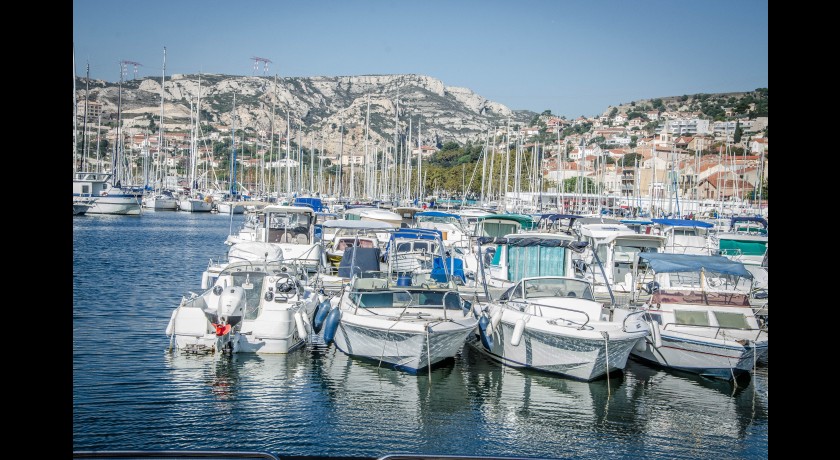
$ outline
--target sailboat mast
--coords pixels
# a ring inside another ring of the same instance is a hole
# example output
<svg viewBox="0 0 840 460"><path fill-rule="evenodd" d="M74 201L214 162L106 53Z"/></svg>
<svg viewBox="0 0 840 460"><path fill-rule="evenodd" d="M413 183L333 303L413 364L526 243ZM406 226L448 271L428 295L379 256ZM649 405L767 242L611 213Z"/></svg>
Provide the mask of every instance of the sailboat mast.
<svg viewBox="0 0 840 460"><path fill-rule="evenodd" d="M422 170L423 153L421 132L422 124L421 120L418 116L418 136L417 140L418 150L418 173L417 177L418 183L418 199L423 202L424 199L424 183L423 179Z"/></svg>
<svg viewBox="0 0 840 460"><path fill-rule="evenodd" d="M83 133L83 144L82 165L82 169L87 171L87 165L86 165L88 154L88 131L87 127L88 111L88 103L89 95L88 97L89 87L89 62L86 65L86 82L84 108Z"/></svg>
<svg viewBox="0 0 840 460"><path fill-rule="evenodd" d="M74 127L73 150L73 171L76 172L78 168L76 160L78 144L78 124L77 117L78 107L76 91L76 78L75 55L75 47L73 47L73 114Z"/></svg>
<svg viewBox="0 0 840 460"><path fill-rule="evenodd" d="M159 192L159 188L157 185L158 178L161 184L160 188L162 188L163 178L164 176L161 170L163 156L164 140L164 112L165 90L165 77L166 55L166 46L163 50L162 79L161 77L161 99L160 116L158 130L159 130L158 143L158 168L156 169L155 180L155 193Z"/></svg>
<svg viewBox="0 0 840 460"><path fill-rule="evenodd" d="M506 132L506 139L504 148L505 156L505 166L504 183L502 187L500 183L500 193L502 197L503 201L503 208L506 213L508 210L507 193L509 176L510 158L510 121L509 117L507 121Z"/></svg>
<svg viewBox="0 0 840 460"><path fill-rule="evenodd" d="M287 108L287 126L286 143L285 156L284 167L285 169L286 195L288 198L291 194L291 174L289 161L290 153L290 141L291 133L290 129L291 125L290 120L290 112Z"/></svg>
<svg viewBox="0 0 840 460"><path fill-rule="evenodd" d="M269 162L274 161L275 165L274 171L276 172L274 178L276 196L279 196L279 161L274 159L273 148L275 133L275 121L277 93L277 74L275 74L273 91L274 89L274 93L272 99L272 106L271 127L270 131L271 133L269 149ZM271 172L272 170L270 162L269 167L268 184L267 189L271 191L272 185L272 181Z"/></svg>
<svg viewBox="0 0 840 460"><path fill-rule="evenodd" d="M231 155L230 184L231 198L233 199L236 195L236 157L235 134L236 129L235 124L236 117L235 102L235 98L236 94L234 90L233 95L233 102L231 119L232 121L231 125L232 125L231 145L232 151Z"/></svg>

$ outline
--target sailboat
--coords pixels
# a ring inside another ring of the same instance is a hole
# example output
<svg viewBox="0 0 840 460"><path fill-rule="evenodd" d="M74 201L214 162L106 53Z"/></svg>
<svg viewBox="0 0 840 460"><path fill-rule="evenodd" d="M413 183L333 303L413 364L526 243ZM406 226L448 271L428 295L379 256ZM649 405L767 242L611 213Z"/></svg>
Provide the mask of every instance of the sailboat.
<svg viewBox="0 0 840 460"><path fill-rule="evenodd" d="M212 196L203 194L198 191L198 182L196 174L197 164L197 154L198 118L200 102L201 80L199 76L199 88L198 105L195 109L195 123L192 130L191 136L189 172L189 187L185 189L185 193L179 201L178 206L181 211L190 212L210 212L213 208ZM193 110L191 105L191 116Z"/></svg>
<svg viewBox="0 0 840 460"><path fill-rule="evenodd" d="M220 214L244 214L245 210L245 204L237 197L241 196L236 189L235 165L236 163L235 130L235 92L233 98L232 121L232 127L231 146L232 150L231 155L231 178L230 199L222 201L217 204L217 209Z"/></svg>
<svg viewBox="0 0 840 460"><path fill-rule="evenodd" d="M85 214L141 215L142 188L127 186L122 186L119 173L122 168L123 154L123 147L121 131L121 120L118 120L118 138L113 153L112 172L89 171L79 170L76 161L75 142L74 149L73 191L74 214L78 203L91 205L86 209ZM121 66L120 93L120 102L121 104L122 71ZM122 112L118 104L118 114ZM87 120L87 112L83 115ZM75 97L75 83L74 85L74 99Z"/></svg>
<svg viewBox="0 0 840 460"><path fill-rule="evenodd" d="M159 132L158 155L158 166L155 170L155 179L153 193L146 196L143 202L144 207L158 211L178 209L178 199L169 191L163 189L162 185L163 179L162 170L165 135L164 137L164 112L165 90L165 76L166 48L164 48L163 73L161 83L161 110Z"/></svg>

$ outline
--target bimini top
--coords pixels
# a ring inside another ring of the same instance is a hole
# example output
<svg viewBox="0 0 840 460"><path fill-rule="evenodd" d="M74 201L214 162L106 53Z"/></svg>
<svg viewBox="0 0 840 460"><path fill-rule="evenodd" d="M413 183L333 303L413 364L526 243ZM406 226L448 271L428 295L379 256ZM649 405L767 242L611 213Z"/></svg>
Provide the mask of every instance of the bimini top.
<svg viewBox="0 0 840 460"><path fill-rule="evenodd" d="M529 235L524 235L520 237L516 236L498 237L481 237L477 238L477 244L482 245L488 244L505 245L515 247L540 246L541 247L562 247L567 248L579 253L583 251L589 242L573 240L566 238L558 238L544 237Z"/></svg>
<svg viewBox="0 0 840 460"><path fill-rule="evenodd" d="M420 217L450 217L459 220L461 219L461 216L459 215L443 212L435 211L427 211L423 212L415 213L415 218Z"/></svg>
<svg viewBox="0 0 840 460"><path fill-rule="evenodd" d="M684 219L652 219L652 222L660 224L665 225L676 227L692 227L711 228L715 226L710 223L696 220Z"/></svg>
<svg viewBox="0 0 840 460"><path fill-rule="evenodd" d="M442 240L442 231L435 229L407 228L401 228L391 233L390 240L394 240L399 238L410 239L428 239L433 240L435 239Z"/></svg>
<svg viewBox="0 0 840 460"><path fill-rule="evenodd" d="M322 226L325 228L358 229L393 229L394 227L390 224L386 222L369 220L354 220L336 219L334 220L328 220L323 222Z"/></svg>
<svg viewBox="0 0 840 460"><path fill-rule="evenodd" d="M493 215L480 216L476 217L477 221L482 221L490 219L510 220L518 222L523 226L533 226L535 223L532 217L528 215L522 214L491 214Z"/></svg>
<svg viewBox="0 0 840 460"><path fill-rule="evenodd" d="M742 263L734 261L726 257L721 256L663 253L648 253L639 253L639 259L647 262L655 273L696 272L702 269L718 273L753 278L752 273L747 270Z"/></svg>
<svg viewBox="0 0 840 460"><path fill-rule="evenodd" d="M761 217L736 216L731 218L730 229L735 227L736 222L755 222L760 224L766 229L768 228L768 224L767 220Z"/></svg>

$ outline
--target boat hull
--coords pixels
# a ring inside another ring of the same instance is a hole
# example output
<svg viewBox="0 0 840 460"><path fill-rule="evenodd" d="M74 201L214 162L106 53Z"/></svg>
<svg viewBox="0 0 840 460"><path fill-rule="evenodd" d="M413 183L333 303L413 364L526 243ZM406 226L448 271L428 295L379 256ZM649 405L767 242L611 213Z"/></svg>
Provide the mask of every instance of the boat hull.
<svg viewBox="0 0 840 460"><path fill-rule="evenodd" d="M374 360L398 370L415 373L449 358L454 358L463 347L467 339L473 332L475 321L453 322L432 324L428 329L428 334L422 330L403 330L391 320L392 327L387 327L362 324L354 322L345 315L339 324L334 341L338 349L348 355Z"/></svg>
<svg viewBox="0 0 840 460"><path fill-rule="evenodd" d="M91 206L86 212L86 214L101 214L124 215L141 215L141 197L129 194L121 195L111 193L111 194L94 198L90 202ZM84 198L84 200L89 200L89 198Z"/></svg>
<svg viewBox="0 0 840 460"><path fill-rule="evenodd" d="M178 202L178 207L180 211L189 212L210 212L212 209L212 202L206 201L199 199L183 199Z"/></svg>
<svg viewBox="0 0 840 460"><path fill-rule="evenodd" d="M599 379L616 370L623 370L634 346L645 337L646 332L625 332L618 329L609 330L598 328L597 322L594 330L580 330L573 328L560 326L548 327L525 327L517 346L512 343L516 324L502 320L492 334L492 344L489 350L478 340L471 343L497 361L514 368L529 368L545 372L553 373L577 380L588 381ZM608 334L608 339L601 334L602 329ZM532 323L536 322L537 317L532 317Z"/></svg>
<svg viewBox="0 0 840 460"><path fill-rule="evenodd" d="M766 341L744 345L735 341L710 339L706 342L695 337L686 337L675 335L670 335L663 332L661 336L661 346L657 347L649 340L645 341L644 346L632 351L633 357L663 367L670 368L701 375L707 377L728 380L737 379L743 375L751 373L758 363L766 362L768 358L768 342Z"/></svg>

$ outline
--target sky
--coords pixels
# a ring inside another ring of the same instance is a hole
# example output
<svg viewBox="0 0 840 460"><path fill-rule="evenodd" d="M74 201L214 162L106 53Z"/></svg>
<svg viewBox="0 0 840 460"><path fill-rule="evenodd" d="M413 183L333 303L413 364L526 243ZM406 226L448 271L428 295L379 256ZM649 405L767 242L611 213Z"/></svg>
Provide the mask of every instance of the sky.
<svg viewBox="0 0 840 460"><path fill-rule="evenodd" d="M418 74L440 79L446 86L466 87L481 96L515 110L547 111L570 118L599 115L610 107L635 100L702 93L740 92L768 87L768 0L707 0L700 2L671 0L249 0L73 0L74 75L102 80L119 82L121 61L138 62L136 77L161 78L166 47L166 75L205 73L294 77ZM126 78L134 78L135 65L129 64Z"/></svg>

